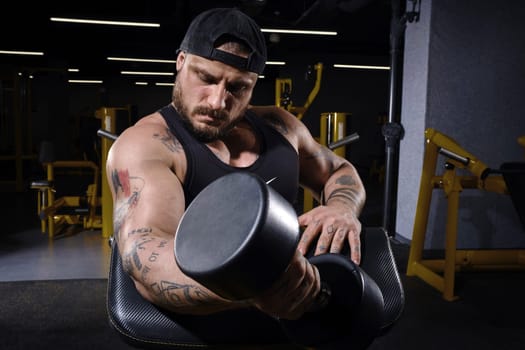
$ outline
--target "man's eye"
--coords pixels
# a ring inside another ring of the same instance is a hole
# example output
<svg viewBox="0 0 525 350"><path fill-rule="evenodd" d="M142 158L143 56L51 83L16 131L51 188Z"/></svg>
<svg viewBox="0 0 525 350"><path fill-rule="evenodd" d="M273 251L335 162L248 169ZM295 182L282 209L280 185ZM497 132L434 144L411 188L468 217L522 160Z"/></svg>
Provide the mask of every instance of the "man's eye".
<svg viewBox="0 0 525 350"><path fill-rule="evenodd" d="M214 78L211 76L203 73L199 73L198 76L199 79L203 82L207 84L214 84L215 82Z"/></svg>
<svg viewBox="0 0 525 350"><path fill-rule="evenodd" d="M229 92L234 95L239 95L243 93L247 88L245 85L231 85L228 89Z"/></svg>
<svg viewBox="0 0 525 350"><path fill-rule="evenodd" d="M204 82L208 84L214 84L215 82L211 77L207 76L204 76L200 79Z"/></svg>

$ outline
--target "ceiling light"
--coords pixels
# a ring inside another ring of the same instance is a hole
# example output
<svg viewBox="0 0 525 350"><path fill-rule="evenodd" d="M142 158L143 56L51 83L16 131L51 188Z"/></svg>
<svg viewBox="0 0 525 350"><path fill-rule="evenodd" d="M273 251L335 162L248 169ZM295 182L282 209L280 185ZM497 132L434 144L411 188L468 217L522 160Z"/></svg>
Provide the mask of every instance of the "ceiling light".
<svg viewBox="0 0 525 350"><path fill-rule="evenodd" d="M175 84L173 83L162 83L158 82L154 84L157 86L172 86Z"/></svg>
<svg viewBox="0 0 525 350"><path fill-rule="evenodd" d="M43 52L27 51L16 51L0 50L0 54L7 54L24 55L44 55L44 53Z"/></svg>
<svg viewBox="0 0 525 350"><path fill-rule="evenodd" d="M71 79L67 81L70 83L80 83L97 84L101 84L104 82L101 80L81 80Z"/></svg>
<svg viewBox="0 0 525 350"><path fill-rule="evenodd" d="M143 86L148 85L148 82L142 82L139 81L135 82L135 85L142 85Z"/></svg>
<svg viewBox="0 0 525 350"><path fill-rule="evenodd" d="M324 31L304 30L299 30L279 29L266 29L264 28L260 31L267 33L275 33L292 34L296 34L317 35L327 35L332 36L337 35L337 32L333 31Z"/></svg>
<svg viewBox="0 0 525 350"><path fill-rule="evenodd" d="M87 19L65 18L55 17L51 17L50 20L53 21L60 22L75 23L92 24L113 25L128 26L151 27L160 27L159 23L136 22L118 21L97 20Z"/></svg>
<svg viewBox="0 0 525 350"><path fill-rule="evenodd" d="M266 65L284 65L287 63L283 61L268 61L267 60Z"/></svg>
<svg viewBox="0 0 525 350"><path fill-rule="evenodd" d="M172 76L175 74L172 72L156 72L138 71L121 71L121 74L140 75L155 75L168 76Z"/></svg>
<svg viewBox="0 0 525 350"><path fill-rule="evenodd" d="M363 65L357 65L339 64L334 64L333 67L338 68L342 68L359 69L378 70L390 70L390 67L388 66L383 66Z"/></svg>
<svg viewBox="0 0 525 350"><path fill-rule="evenodd" d="M68 68L67 71L70 72L79 72L79 69L75 68Z"/></svg>
<svg viewBox="0 0 525 350"><path fill-rule="evenodd" d="M176 63L176 60L155 59L136 58L116 57L107 57L107 60L120 61L142 62L162 63Z"/></svg>

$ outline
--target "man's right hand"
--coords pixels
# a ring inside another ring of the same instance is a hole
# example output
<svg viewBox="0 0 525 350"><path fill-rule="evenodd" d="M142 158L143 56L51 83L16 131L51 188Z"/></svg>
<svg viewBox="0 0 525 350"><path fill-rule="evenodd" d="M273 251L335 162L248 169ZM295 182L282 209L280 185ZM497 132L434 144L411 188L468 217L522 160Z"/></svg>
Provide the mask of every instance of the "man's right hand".
<svg viewBox="0 0 525 350"><path fill-rule="evenodd" d="M265 313L278 318L294 320L299 318L312 307L320 290L321 283L318 269L313 265L297 250L296 251L292 261L287 268L275 283L270 288L257 297L252 300L254 306Z"/></svg>

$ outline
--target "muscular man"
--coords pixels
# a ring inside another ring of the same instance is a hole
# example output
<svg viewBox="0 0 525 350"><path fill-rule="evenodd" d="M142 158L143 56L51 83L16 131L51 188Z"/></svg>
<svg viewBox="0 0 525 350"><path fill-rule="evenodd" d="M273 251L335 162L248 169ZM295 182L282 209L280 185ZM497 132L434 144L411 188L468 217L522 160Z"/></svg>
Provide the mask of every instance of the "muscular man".
<svg viewBox="0 0 525 350"><path fill-rule="evenodd" d="M350 258L359 264L361 226L358 217L365 201L365 192L357 171L348 161L316 142L304 124L286 110L273 106L251 106L250 101L258 76L263 71L266 59L266 46L260 29L252 19L236 9L213 9L204 12L193 20L177 53L176 76L171 103L154 113L144 117L121 134L111 148L108 156L107 173L114 201L114 234L126 272L131 276L140 294L149 301L174 312L199 315L240 308L255 307L265 313L287 319L297 319L311 306L320 288L319 272L304 256L311 246L316 254L341 251L346 243L350 248ZM270 181L270 185L293 204L300 186L310 191L321 204L298 218L304 231L295 255L289 267L269 290L253 300L233 301L222 298L182 273L175 261L173 247L177 226L188 204L207 184L221 176L236 171L250 171Z"/></svg>

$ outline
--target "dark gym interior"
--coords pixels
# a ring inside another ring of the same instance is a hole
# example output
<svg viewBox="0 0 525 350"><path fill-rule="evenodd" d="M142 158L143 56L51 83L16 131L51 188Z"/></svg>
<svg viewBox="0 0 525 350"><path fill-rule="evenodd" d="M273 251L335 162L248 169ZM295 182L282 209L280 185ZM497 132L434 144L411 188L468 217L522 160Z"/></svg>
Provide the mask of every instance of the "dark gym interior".
<svg viewBox="0 0 525 350"><path fill-rule="evenodd" d="M278 104L298 115L321 142L334 142L322 127L329 117L343 118L343 136L358 135L357 139L333 151L341 153L355 165L365 184L368 199L361 215L363 227L382 228L387 234L404 292L404 311L391 327L375 339L368 349L523 349L525 342L525 118L522 111L525 86L525 5L522 1L382 0L202 1L180 0L160 2L142 1L130 2L90 2L85 4L15 3L1 12L0 73L0 189L4 201L0 239L0 349L132 349L109 324L106 303L111 250L108 243L111 224L104 213L105 187L102 164L111 141L96 134L99 129L110 129L117 134L140 118L170 103L176 50L191 19L204 9L221 6L241 8L265 28L338 32L331 36L265 32L270 60L282 63L267 66L254 91L253 105ZM161 27L145 28L59 22L50 18L73 18L159 23ZM55 205L69 208L56 217L43 219L42 197L51 195ZM111 57L162 59L166 62L118 61ZM167 76L133 75L125 71L166 72ZM296 210L301 211L309 199L301 193ZM21 56L11 51L29 51L43 54ZM71 80L95 80L99 83L75 83Z"/></svg>

